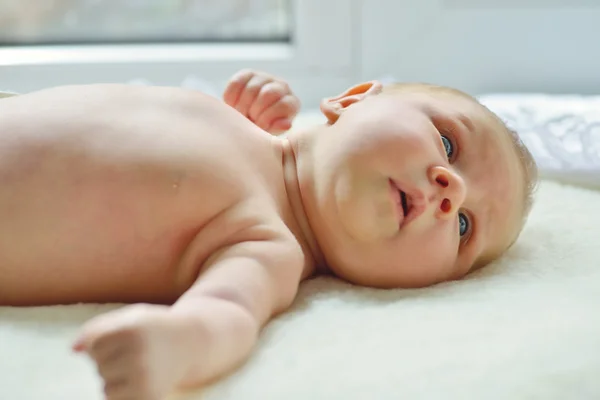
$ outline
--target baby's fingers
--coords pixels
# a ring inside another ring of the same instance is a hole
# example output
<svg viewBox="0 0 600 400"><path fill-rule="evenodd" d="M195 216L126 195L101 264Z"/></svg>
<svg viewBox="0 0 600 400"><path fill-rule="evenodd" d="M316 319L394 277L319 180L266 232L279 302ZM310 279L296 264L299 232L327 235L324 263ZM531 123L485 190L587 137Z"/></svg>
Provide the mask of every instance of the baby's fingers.
<svg viewBox="0 0 600 400"><path fill-rule="evenodd" d="M223 95L224 102L232 107L236 108L238 102L240 98L243 91L250 80L255 74L255 72L251 70L241 70L234 75L229 81L226 87L225 91Z"/></svg>
<svg viewBox="0 0 600 400"><path fill-rule="evenodd" d="M255 122L256 125L269 132L274 134L281 133L287 130L291 127L291 122L299 111L300 107L300 101L294 96L290 95L286 95L261 113L258 117Z"/></svg>
<svg viewBox="0 0 600 400"><path fill-rule="evenodd" d="M284 118L283 118L275 120L267 130L268 132L272 134L277 135L281 134L289 130L292 126L292 122L290 119Z"/></svg>
<svg viewBox="0 0 600 400"><path fill-rule="evenodd" d="M136 393L136 389L130 382L126 380L117 381L104 384L104 392L106 400L122 400L135 399Z"/></svg>
<svg viewBox="0 0 600 400"><path fill-rule="evenodd" d="M96 317L89 321L84 325L78 338L72 346L75 351L97 352L102 349L114 343L119 343L122 345L129 346L141 343L141 332L139 328L140 321L157 312L156 308L163 309L160 307L144 304L135 304Z"/></svg>
<svg viewBox="0 0 600 400"><path fill-rule="evenodd" d="M114 327L107 323L107 315L102 315L85 324L77 339L73 342L72 349L76 352L89 352L91 357L93 351L98 352L99 343L101 344L106 343L105 340L100 340L112 331L114 331Z"/></svg>
<svg viewBox="0 0 600 400"><path fill-rule="evenodd" d="M122 331L112 332L95 340L87 349L88 354L99 364L110 364L119 359L124 359L133 355L143 352L143 340L141 336L138 332L130 331Z"/></svg>
<svg viewBox="0 0 600 400"><path fill-rule="evenodd" d="M252 106L258 98L259 94L264 86L272 82L273 82L273 78L269 76L261 75L255 75L248 81L240 96L235 108L243 115L250 118L250 110Z"/></svg>
<svg viewBox="0 0 600 400"><path fill-rule="evenodd" d="M279 81L274 81L266 84L261 88L257 96L249 110L248 117L253 121L257 121L261 115L269 108L291 93L289 87L286 83Z"/></svg>
<svg viewBox="0 0 600 400"><path fill-rule="evenodd" d="M130 380L129 379L107 383L104 387L105 399L108 400L164 400L151 391L142 389L145 386L134 378Z"/></svg>

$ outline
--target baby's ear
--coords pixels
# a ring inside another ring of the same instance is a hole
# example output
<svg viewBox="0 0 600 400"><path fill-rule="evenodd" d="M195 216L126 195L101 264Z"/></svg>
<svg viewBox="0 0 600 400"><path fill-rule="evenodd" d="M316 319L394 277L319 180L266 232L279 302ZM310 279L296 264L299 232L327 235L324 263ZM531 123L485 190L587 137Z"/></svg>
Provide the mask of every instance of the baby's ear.
<svg viewBox="0 0 600 400"><path fill-rule="evenodd" d="M377 81L368 81L370 82L361 83L350 88L343 93L335 97L327 98L323 99L320 104L320 108L322 112L327 118L330 124L334 124L346 108L353 104L363 100L368 97L377 94L381 92L383 85Z"/></svg>

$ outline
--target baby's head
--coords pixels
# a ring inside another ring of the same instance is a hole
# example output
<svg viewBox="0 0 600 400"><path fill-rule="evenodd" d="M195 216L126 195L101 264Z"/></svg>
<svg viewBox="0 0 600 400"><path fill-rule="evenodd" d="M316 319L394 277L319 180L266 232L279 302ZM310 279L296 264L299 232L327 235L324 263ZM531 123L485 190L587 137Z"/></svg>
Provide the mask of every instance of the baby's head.
<svg viewBox="0 0 600 400"><path fill-rule="evenodd" d="M299 175L307 217L327 264L333 273L355 284L377 287L419 287L459 278L497 258L516 241L530 209L538 173L533 158L519 139L499 118L472 97L455 89L423 84L398 84L383 88L379 82L370 82L352 88L340 96L323 100L321 109L330 123L307 135L307 160L299 165Z"/></svg>

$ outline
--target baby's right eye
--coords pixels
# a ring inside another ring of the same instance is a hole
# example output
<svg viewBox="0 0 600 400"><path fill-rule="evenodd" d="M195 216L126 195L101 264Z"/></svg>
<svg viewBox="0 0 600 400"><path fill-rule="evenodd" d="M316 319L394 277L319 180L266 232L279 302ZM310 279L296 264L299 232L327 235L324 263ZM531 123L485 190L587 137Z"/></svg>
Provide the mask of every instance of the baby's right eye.
<svg viewBox="0 0 600 400"><path fill-rule="evenodd" d="M451 159L454 153L454 147L450 139L446 136L442 134L441 137L447 156L449 160Z"/></svg>

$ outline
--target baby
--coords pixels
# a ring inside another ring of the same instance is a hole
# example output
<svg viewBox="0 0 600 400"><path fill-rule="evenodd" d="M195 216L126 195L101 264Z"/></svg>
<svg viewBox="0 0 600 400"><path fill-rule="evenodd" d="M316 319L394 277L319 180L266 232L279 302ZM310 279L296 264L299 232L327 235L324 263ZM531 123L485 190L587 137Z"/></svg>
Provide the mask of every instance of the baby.
<svg viewBox="0 0 600 400"><path fill-rule="evenodd" d="M243 71L232 78L222 102L201 93L174 88L101 85L62 87L0 100L0 305L20 306L98 302L135 303L87 322L73 348L92 357L103 380L106 399L162 399L175 389L201 386L233 370L248 357L264 324L292 305L300 282L319 273L331 273L354 284L380 288L421 287L460 278L500 256L516 239L530 208L536 168L528 151L494 114L464 93L448 88L418 84L382 85L376 81L360 84L320 104L328 124L282 136L271 135L289 129L299 103L283 81L259 72Z"/></svg>

